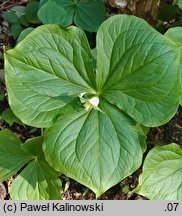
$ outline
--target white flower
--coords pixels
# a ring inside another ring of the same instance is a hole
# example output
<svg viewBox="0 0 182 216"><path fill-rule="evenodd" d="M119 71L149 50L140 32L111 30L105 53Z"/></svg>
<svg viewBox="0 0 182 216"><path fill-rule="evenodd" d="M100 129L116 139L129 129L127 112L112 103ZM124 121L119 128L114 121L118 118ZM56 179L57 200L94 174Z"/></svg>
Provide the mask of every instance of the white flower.
<svg viewBox="0 0 182 216"><path fill-rule="evenodd" d="M95 96L89 99L87 99L83 97L86 93L87 92L84 92L79 94L80 102L83 103L84 103L85 110L88 111L92 109L93 108L101 111L98 106L99 104L99 97Z"/></svg>

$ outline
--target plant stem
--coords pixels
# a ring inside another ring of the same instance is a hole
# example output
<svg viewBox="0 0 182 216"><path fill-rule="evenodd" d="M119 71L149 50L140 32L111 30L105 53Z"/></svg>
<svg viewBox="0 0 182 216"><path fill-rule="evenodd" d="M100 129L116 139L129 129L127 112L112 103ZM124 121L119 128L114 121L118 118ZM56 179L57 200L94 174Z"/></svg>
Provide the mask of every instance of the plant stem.
<svg viewBox="0 0 182 216"><path fill-rule="evenodd" d="M41 136L45 135L44 134L44 130L45 129L41 128Z"/></svg>

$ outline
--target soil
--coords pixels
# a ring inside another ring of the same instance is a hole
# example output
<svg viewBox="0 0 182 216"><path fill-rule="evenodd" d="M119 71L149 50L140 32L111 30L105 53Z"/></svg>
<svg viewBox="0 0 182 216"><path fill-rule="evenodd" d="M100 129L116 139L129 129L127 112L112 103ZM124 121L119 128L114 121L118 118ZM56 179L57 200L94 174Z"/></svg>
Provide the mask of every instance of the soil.
<svg viewBox="0 0 182 216"><path fill-rule="evenodd" d="M162 145L172 143L178 143L182 149L182 107L179 107L178 111L174 117L166 124L160 127L155 128L151 128L148 134L147 139L148 150L144 155L144 159L149 150L157 143ZM142 171L142 165L136 172L126 178L103 194L99 199L106 200L142 200L146 199L145 197L135 194L131 192L138 184L138 177ZM61 191L63 199L70 200L80 200L84 199L89 200L95 199L95 196L93 192L89 190L84 186L73 180L63 175L60 177L63 184L62 191ZM8 128L18 136L23 142L29 138L40 135L40 129L33 129L32 127L19 125L20 124L15 123L11 126L3 120L0 120L0 130ZM3 51L3 45L13 47L16 43L11 36L10 31L10 27L8 23L3 19L2 13L0 13L0 67L1 73L3 73L4 63L3 59L1 59ZM5 96L3 101L0 102L0 114L9 106L7 101L7 97L6 88L2 76L0 76L0 92ZM14 178L14 176L8 180L0 184L0 200L9 199L8 187L11 183ZM2 8L2 4L4 9L9 9L13 5L26 4L27 1L21 1L11 0L4 4L5 1L0 1L0 12ZM88 37L91 42L91 46L94 47L95 43L95 34L88 34ZM170 22L162 24L163 30L170 27L171 23ZM163 1L161 2L171 4L171 1ZM116 13L116 10L111 10L109 7L109 12L113 12ZM69 182L69 188L65 191L65 189L67 186Z"/></svg>

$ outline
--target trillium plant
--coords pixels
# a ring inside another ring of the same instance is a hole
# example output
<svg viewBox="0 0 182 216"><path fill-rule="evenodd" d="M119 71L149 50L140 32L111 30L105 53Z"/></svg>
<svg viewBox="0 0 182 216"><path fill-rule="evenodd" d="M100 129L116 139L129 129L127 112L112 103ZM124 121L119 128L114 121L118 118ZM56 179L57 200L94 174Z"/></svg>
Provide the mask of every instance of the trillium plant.
<svg viewBox="0 0 182 216"><path fill-rule="evenodd" d="M176 43L159 33L143 20L133 16L123 15L116 15L105 21L98 29L96 41L96 69L93 65L93 58L87 38L83 30L73 26L65 28L54 24L43 25L34 30L12 50L5 50L5 74L9 103L14 114L25 124L44 129L42 149L46 160L57 173L62 173L93 190L97 198L108 189L138 169L142 162L142 157L146 147L146 127L160 126L170 120L177 110L181 95L181 82L179 66L179 54Z"/></svg>

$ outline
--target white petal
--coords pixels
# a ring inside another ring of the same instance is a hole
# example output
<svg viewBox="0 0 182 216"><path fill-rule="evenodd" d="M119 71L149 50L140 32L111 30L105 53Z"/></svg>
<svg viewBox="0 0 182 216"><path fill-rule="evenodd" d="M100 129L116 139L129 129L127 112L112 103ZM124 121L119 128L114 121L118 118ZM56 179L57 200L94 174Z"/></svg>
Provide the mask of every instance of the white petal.
<svg viewBox="0 0 182 216"><path fill-rule="evenodd" d="M94 107L98 107L99 103L99 98L98 97L94 97L90 99L89 98L89 103L93 105Z"/></svg>
<svg viewBox="0 0 182 216"><path fill-rule="evenodd" d="M85 103L86 101L83 97L86 93L87 92L83 92L78 95L80 99L81 103Z"/></svg>
<svg viewBox="0 0 182 216"><path fill-rule="evenodd" d="M87 92L83 92L81 93L80 93L79 97L81 97L82 98L86 93Z"/></svg>

